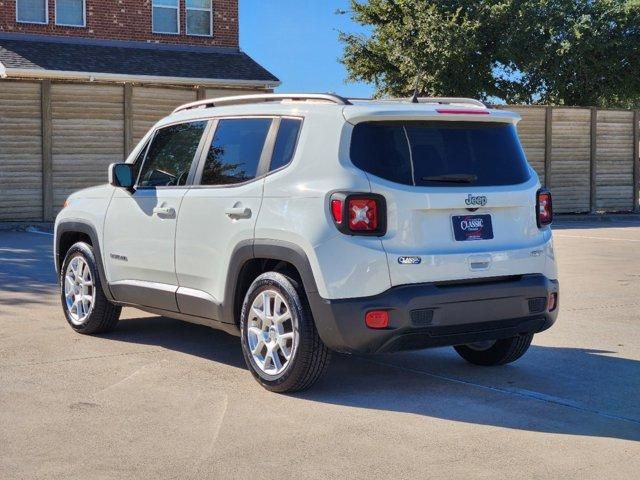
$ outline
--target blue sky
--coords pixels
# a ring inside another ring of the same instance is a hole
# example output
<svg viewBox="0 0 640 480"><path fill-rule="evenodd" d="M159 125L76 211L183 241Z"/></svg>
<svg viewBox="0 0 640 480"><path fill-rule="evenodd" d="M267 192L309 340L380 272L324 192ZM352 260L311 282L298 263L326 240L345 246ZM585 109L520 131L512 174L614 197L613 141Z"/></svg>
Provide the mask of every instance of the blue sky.
<svg viewBox="0 0 640 480"><path fill-rule="evenodd" d="M373 92L373 88L366 84L345 83L346 71L338 61L342 53L342 46L338 40L338 30L352 32L363 32L362 28L351 22L349 15L335 15L336 10L349 8L349 0L239 0L240 8L240 42L241 48L278 77L282 82L282 86L277 90L285 92L333 92L352 97L369 97Z"/></svg>

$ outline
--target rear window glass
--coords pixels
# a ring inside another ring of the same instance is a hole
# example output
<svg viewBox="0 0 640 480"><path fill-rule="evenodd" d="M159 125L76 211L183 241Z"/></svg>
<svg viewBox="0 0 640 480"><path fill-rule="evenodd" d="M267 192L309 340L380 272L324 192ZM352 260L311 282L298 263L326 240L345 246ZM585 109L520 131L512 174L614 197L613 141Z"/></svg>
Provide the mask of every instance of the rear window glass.
<svg viewBox="0 0 640 480"><path fill-rule="evenodd" d="M369 122L356 125L353 132L351 147L351 159L355 166L376 176L401 184L423 186L483 186L520 184L530 179L528 165L514 125L494 122L433 122Z"/></svg>

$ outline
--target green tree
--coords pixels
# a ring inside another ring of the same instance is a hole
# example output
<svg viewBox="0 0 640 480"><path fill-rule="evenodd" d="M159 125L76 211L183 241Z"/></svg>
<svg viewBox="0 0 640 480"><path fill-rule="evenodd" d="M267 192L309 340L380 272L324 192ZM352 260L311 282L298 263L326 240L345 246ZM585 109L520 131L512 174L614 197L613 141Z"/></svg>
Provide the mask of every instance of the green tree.
<svg viewBox="0 0 640 480"><path fill-rule="evenodd" d="M496 97L509 102L612 106L640 105L640 0L371 0L367 2L352 0L350 12L354 21L370 28L370 35L339 34L345 48L342 60L348 71L348 80L374 83L377 95L406 96L412 95L417 77L420 95L461 95L488 99Z"/></svg>

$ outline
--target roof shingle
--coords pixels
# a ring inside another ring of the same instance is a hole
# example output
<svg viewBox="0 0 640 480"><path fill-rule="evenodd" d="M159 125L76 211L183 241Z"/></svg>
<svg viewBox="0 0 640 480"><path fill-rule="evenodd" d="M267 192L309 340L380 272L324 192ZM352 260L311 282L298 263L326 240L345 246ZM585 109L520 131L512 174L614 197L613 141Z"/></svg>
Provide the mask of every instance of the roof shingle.
<svg viewBox="0 0 640 480"><path fill-rule="evenodd" d="M93 43L69 43L40 40L12 39L0 38L0 61L6 68L116 74L163 77L174 77L225 80L236 80L278 82L277 78L244 53L236 50L227 51L199 49L187 50L183 49L155 48L151 46L140 46L100 45Z"/></svg>

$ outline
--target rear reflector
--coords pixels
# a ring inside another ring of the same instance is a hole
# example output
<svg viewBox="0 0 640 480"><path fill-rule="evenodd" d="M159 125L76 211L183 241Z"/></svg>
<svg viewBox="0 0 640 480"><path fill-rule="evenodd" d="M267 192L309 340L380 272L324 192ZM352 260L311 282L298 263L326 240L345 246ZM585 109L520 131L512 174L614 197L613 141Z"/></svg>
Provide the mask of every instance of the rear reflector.
<svg viewBox="0 0 640 480"><path fill-rule="evenodd" d="M366 313L365 318L365 323L368 328L377 329L383 329L388 327L389 323L389 316L387 311L383 310L374 310Z"/></svg>
<svg viewBox="0 0 640 480"><path fill-rule="evenodd" d="M549 312L551 312L555 310L557 306L557 293L554 292L549 294L548 304L548 308Z"/></svg>
<svg viewBox="0 0 640 480"><path fill-rule="evenodd" d="M436 109L437 112L441 114L460 114L481 115L488 115L491 113L485 110L475 109Z"/></svg>

